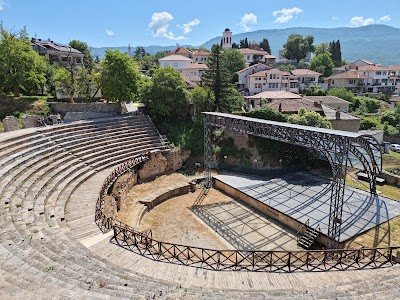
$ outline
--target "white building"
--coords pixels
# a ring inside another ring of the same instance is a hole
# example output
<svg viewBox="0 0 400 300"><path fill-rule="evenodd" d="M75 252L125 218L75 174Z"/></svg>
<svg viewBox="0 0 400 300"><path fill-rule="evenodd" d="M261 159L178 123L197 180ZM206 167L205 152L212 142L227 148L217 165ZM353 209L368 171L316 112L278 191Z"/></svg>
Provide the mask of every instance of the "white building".
<svg viewBox="0 0 400 300"><path fill-rule="evenodd" d="M194 63L181 68L182 75L190 75L197 76L201 77L204 71L204 70L208 69L208 66L206 64L202 63Z"/></svg>
<svg viewBox="0 0 400 300"><path fill-rule="evenodd" d="M271 63L275 62L276 58L275 56L271 55L267 52L265 51L261 51L247 48L243 48L238 50L240 51L240 52L243 56L248 66L254 62Z"/></svg>
<svg viewBox="0 0 400 300"><path fill-rule="evenodd" d="M238 82L237 82L239 90L245 88L246 88L247 76L248 76L257 72L267 70L272 68L268 66L265 64L259 63L254 65L253 65L241 70L235 73L238 75Z"/></svg>
<svg viewBox="0 0 400 300"><path fill-rule="evenodd" d="M192 63L192 59L181 55L170 55L163 58L159 59L159 63L160 67L164 67L169 66L174 68L175 69L180 70L185 67L191 64Z"/></svg>
<svg viewBox="0 0 400 300"><path fill-rule="evenodd" d="M226 28L224 32L223 31L222 42L222 48L225 49L231 49L232 47L232 33L229 28Z"/></svg>
<svg viewBox="0 0 400 300"><path fill-rule="evenodd" d="M195 50L192 55L193 57L193 62L204 62L208 61L208 59L210 55L210 53L206 51L202 50Z"/></svg>
<svg viewBox="0 0 400 300"><path fill-rule="evenodd" d="M258 72L247 76L246 86L248 90L248 95L251 96L266 91L285 91L297 93L299 92L298 84L297 79L292 76L289 72L278 70L280 69L272 68L271 69Z"/></svg>

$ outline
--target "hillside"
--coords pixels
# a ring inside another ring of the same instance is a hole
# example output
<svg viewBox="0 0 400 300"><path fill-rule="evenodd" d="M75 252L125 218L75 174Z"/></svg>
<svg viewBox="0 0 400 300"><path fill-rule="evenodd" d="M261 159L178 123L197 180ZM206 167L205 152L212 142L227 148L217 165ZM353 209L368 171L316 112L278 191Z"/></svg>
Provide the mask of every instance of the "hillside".
<svg viewBox="0 0 400 300"><path fill-rule="evenodd" d="M340 39L343 59L351 62L361 58L385 65L400 64L400 29L384 25L370 25L356 28L345 27L339 28L318 28L304 27L281 29L261 30L250 32L237 34L233 34L233 41L239 43L240 39L247 37L249 41L255 41L260 42L264 38L268 38L272 50L272 54L278 57L278 52L283 46L290 34L312 35L315 39L314 44ZM171 50L176 48L175 44L170 46L148 46L144 48L150 53L154 54L159 51ZM221 37L216 37L200 45L195 46L197 47L202 46L209 49L215 43L219 43ZM102 57L104 52L107 47L102 48L92 48L92 54ZM113 47L124 52L128 52L128 46L124 47ZM132 52L135 48L136 47L132 47ZM187 45L183 47L192 47Z"/></svg>

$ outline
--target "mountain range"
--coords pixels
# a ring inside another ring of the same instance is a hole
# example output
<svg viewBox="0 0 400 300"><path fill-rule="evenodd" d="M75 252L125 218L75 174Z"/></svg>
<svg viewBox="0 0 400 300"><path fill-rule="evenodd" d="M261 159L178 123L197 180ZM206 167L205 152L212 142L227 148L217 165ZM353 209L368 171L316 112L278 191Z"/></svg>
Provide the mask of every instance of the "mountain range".
<svg viewBox="0 0 400 300"><path fill-rule="evenodd" d="M355 61L359 59L363 59L378 63L384 66L400 64L400 29L384 25L370 25L354 28L349 27L331 28L295 27L294 28L262 30L237 34L232 35L233 42L239 43L241 39L247 38L249 42L255 41L260 43L264 37L268 39L272 51L271 55L279 56L279 51L283 46L289 35L293 34L310 35L314 36L314 44L316 45L325 42L340 40L342 54L342 58L349 62ZM93 55L104 56L105 50L110 48L119 50L123 52L128 52L128 47L104 47L100 48L92 48ZM176 48L176 45L166 46L145 46L146 51L153 54L159 51L171 50ZM190 45L181 45L181 47L202 47L210 49L213 44L220 43L221 36L212 39L201 45L194 46ZM131 47L133 52L136 47Z"/></svg>

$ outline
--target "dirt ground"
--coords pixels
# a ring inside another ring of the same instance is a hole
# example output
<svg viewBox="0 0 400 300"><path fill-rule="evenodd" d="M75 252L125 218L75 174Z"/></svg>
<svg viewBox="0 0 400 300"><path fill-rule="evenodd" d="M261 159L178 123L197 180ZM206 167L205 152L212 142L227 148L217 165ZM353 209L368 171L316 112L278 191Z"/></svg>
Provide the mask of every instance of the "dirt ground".
<svg viewBox="0 0 400 300"><path fill-rule="evenodd" d="M197 190L195 193L191 193L170 199L158 205L144 216L140 226L140 230L152 229L153 237L157 240L168 242L212 249L235 249L198 218L194 214L190 209L201 190ZM203 204L219 203L232 201L232 199L212 188L204 200Z"/></svg>

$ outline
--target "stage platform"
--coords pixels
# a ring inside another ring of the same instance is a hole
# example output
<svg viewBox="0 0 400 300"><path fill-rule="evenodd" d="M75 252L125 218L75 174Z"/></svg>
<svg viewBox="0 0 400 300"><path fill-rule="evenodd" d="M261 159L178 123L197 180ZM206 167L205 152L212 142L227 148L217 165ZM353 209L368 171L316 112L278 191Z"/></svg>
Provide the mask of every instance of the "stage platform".
<svg viewBox="0 0 400 300"><path fill-rule="evenodd" d="M319 225L322 233L328 235L328 227L330 206L331 184L329 180L310 174L302 172L297 172L280 176L279 178L267 178L241 174L218 175L214 176L215 180L220 182L254 199L261 203L256 203L258 208L264 205L303 224L309 220L310 227L315 228ZM372 197L369 193L356 189L350 187L346 187L344 201L340 242L343 242L393 218L400 215L400 202L395 201L381 196Z"/></svg>

